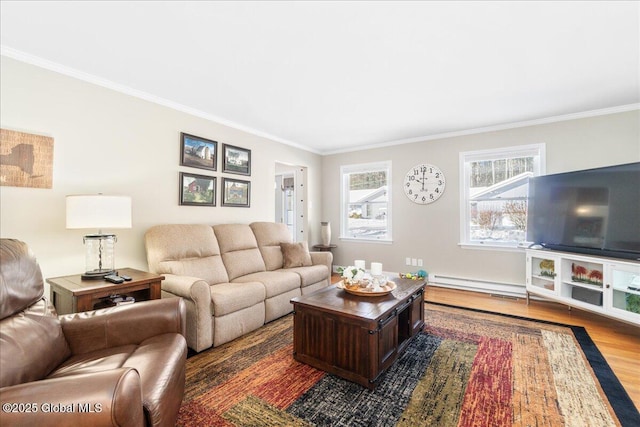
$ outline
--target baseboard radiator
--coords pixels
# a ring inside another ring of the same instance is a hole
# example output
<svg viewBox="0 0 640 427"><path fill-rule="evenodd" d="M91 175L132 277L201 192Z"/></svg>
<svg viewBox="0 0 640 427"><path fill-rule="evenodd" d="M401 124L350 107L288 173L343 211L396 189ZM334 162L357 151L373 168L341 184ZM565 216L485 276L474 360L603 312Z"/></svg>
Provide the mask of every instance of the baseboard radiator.
<svg viewBox="0 0 640 427"><path fill-rule="evenodd" d="M475 279L463 278L449 276L431 273L429 276L429 284L442 287L456 289L487 293L498 296L517 298L522 298L526 297L525 284L520 284L502 283ZM340 266L333 265L333 273L337 274ZM384 272L391 276L397 277L400 273L394 273Z"/></svg>
<svg viewBox="0 0 640 427"><path fill-rule="evenodd" d="M487 293L498 296L502 296L520 298L524 298L526 295L525 285L521 284L502 283L475 279L462 278L442 275L433 273L429 275L429 284L431 285L455 289L466 290Z"/></svg>

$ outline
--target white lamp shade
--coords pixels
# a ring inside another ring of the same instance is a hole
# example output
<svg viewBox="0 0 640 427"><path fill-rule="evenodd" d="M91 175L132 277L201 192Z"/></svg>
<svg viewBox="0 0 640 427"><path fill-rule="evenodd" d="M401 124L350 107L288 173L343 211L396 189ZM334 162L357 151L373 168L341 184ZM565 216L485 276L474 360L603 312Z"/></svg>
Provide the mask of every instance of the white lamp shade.
<svg viewBox="0 0 640 427"><path fill-rule="evenodd" d="M131 198L127 196L87 195L71 195L66 197L66 229L84 229L123 228L132 228L131 202Z"/></svg>

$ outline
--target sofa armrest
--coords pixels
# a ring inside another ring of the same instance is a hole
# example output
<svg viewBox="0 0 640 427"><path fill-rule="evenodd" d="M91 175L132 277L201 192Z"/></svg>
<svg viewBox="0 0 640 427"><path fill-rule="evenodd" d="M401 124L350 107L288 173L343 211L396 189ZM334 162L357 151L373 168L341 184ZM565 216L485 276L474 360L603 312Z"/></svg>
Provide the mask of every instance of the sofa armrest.
<svg viewBox="0 0 640 427"><path fill-rule="evenodd" d="M312 263L314 265L326 265L329 271L329 275L331 275L332 271L333 253L326 251L321 252L310 252Z"/></svg>
<svg viewBox="0 0 640 427"><path fill-rule="evenodd" d="M0 400L2 407L0 414L0 425L63 426L67 425L116 426L144 426L144 417L140 376L137 371L131 368L121 368L96 373L75 375L38 381L7 387L0 389Z"/></svg>
<svg viewBox="0 0 640 427"><path fill-rule="evenodd" d="M176 275L172 274L163 274L165 278L162 282L162 290L187 299L195 301L201 299L205 299L210 301L210 285L204 280L197 277Z"/></svg>
<svg viewBox="0 0 640 427"><path fill-rule="evenodd" d="M172 274L162 274L166 277L162 282L162 286L163 295L167 293L177 297L184 298L186 302L187 318L187 324L191 326L187 331L187 342L189 347L198 352L210 347L213 345L213 332L212 319L213 315L210 285L204 280L197 277L176 275Z"/></svg>
<svg viewBox="0 0 640 427"><path fill-rule="evenodd" d="M186 322L185 303L180 299L163 299L139 302L134 304L60 316L61 325L66 339L74 355L81 354L91 351L131 344L138 344L149 338L166 333L176 333L185 335Z"/></svg>

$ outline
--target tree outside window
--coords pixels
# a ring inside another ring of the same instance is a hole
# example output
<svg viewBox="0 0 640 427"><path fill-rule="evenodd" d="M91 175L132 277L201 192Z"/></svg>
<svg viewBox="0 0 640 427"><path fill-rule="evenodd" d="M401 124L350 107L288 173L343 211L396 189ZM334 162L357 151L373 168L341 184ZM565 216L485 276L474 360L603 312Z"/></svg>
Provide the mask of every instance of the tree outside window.
<svg viewBox="0 0 640 427"><path fill-rule="evenodd" d="M461 168L464 172L463 185L461 192L464 196L463 209L461 217L462 243L501 246L516 246L526 239L528 185L530 177L539 175L543 168L544 144L461 153Z"/></svg>

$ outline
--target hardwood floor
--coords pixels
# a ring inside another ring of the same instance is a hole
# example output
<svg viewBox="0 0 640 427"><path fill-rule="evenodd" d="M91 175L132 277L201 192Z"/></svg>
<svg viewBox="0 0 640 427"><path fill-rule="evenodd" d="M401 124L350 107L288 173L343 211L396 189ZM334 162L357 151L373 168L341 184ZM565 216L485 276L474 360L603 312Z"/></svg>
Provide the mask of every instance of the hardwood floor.
<svg viewBox="0 0 640 427"><path fill-rule="evenodd" d="M532 300L528 306L525 299L515 299L498 297L483 293L457 290L433 286L428 286L425 295L425 301L441 303L463 307L550 321L584 327L601 352L635 404L636 408L640 409L640 327L635 326L574 308L570 310L566 306L553 302L542 300Z"/></svg>

